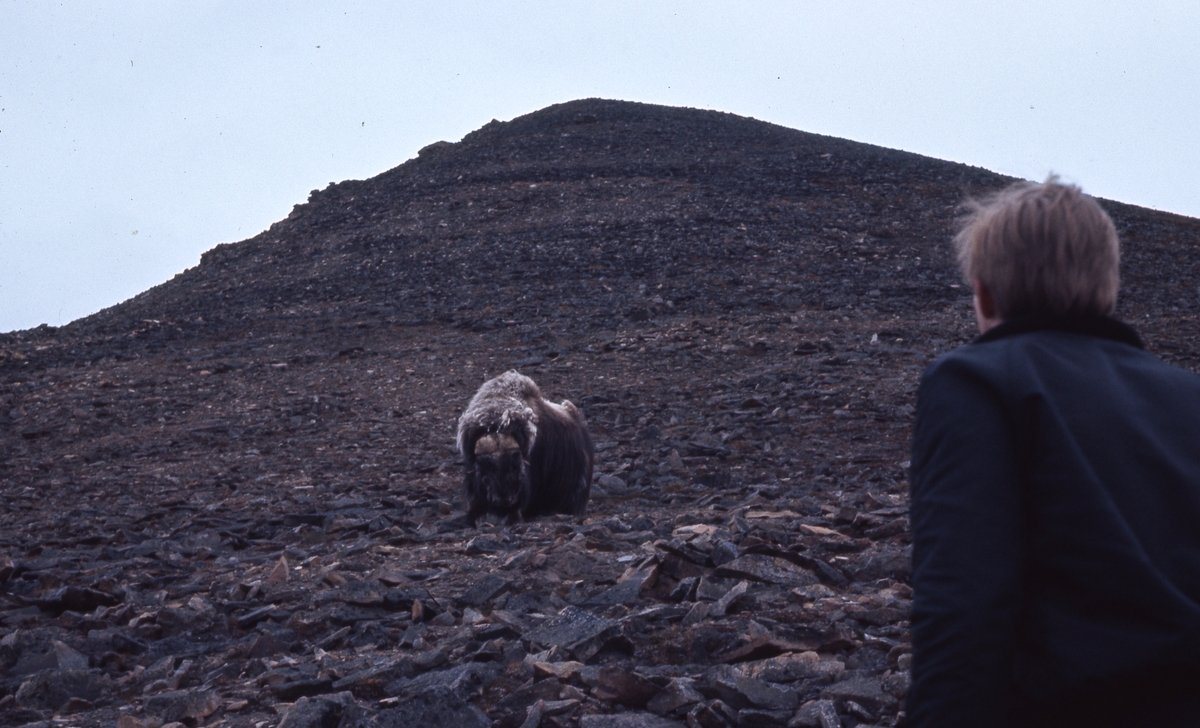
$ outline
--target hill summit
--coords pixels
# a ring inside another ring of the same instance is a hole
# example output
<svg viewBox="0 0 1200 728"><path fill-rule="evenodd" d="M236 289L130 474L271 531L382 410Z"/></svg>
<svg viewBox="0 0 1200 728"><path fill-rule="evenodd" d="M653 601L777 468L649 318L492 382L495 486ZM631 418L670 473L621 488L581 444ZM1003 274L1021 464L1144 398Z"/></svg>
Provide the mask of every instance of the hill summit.
<svg viewBox="0 0 1200 728"><path fill-rule="evenodd" d="M587 99L558 105L503 123L494 121L456 143L432 143L415 159L370 180L330 184L264 233L241 243L221 245L205 254L199 267L96 318L97 325L142 319L264 320L299 310L349 312L400 322L458 321L479 328L514 319L567 317L608 325L648 307L653 297L672 304L678 313L785 310L799 306L841 306L877 290L884 303L909 296L933 303L955 298L940 250L954 208L965 191L992 188L1004 179L982 170L802 132L723 113ZM927 263L910 275L895 266L902 255ZM695 281L706 283L705 295L697 295Z"/></svg>

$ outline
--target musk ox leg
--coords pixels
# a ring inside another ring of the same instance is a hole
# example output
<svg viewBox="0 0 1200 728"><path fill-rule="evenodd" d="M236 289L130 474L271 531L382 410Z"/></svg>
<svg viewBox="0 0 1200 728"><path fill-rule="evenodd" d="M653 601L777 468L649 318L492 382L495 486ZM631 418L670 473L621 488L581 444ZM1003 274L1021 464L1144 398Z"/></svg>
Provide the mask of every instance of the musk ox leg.
<svg viewBox="0 0 1200 728"><path fill-rule="evenodd" d="M476 501L471 501L466 518L469 526L474 527L476 526L478 518L486 513L486 508L482 506Z"/></svg>
<svg viewBox="0 0 1200 728"><path fill-rule="evenodd" d="M477 481L477 479L473 471L467 473L464 481L468 502L467 522L471 527L475 526L478 518L486 513L488 504L487 503L486 493L480 493L481 486Z"/></svg>
<svg viewBox="0 0 1200 728"><path fill-rule="evenodd" d="M581 476L580 483L573 493L574 497L567 506L572 516L577 516L582 518L588 511L588 499L592 493L592 484Z"/></svg>

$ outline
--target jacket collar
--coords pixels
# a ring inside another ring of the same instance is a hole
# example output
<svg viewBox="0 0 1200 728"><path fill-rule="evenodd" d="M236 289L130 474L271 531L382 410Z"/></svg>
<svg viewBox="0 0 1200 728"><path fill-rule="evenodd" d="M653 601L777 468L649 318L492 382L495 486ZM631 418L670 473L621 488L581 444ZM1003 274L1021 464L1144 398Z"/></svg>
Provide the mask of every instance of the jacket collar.
<svg viewBox="0 0 1200 728"><path fill-rule="evenodd" d="M1087 335L1111 340L1130 345L1143 350L1145 345L1136 331L1128 325L1110 317L1087 315L1085 316L1047 317L1038 316L1022 317L1002 322L976 338L972 343L983 343L1021 334L1039 331L1054 331Z"/></svg>

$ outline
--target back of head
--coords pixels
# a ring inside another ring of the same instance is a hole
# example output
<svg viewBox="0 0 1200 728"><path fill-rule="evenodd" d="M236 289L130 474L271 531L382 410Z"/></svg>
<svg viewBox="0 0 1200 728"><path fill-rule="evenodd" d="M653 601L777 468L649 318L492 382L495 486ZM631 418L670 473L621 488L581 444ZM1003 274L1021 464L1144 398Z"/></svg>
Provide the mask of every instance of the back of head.
<svg viewBox="0 0 1200 728"><path fill-rule="evenodd" d="M1119 244L1112 220L1096 201L1075 186L1062 184L1053 176L1044 183L1018 182L982 201L970 202L971 211L955 241L962 270L969 283L979 279L992 295L999 316L1004 320L1027 316L1109 315L1114 311L1119 280Z"/></svg>

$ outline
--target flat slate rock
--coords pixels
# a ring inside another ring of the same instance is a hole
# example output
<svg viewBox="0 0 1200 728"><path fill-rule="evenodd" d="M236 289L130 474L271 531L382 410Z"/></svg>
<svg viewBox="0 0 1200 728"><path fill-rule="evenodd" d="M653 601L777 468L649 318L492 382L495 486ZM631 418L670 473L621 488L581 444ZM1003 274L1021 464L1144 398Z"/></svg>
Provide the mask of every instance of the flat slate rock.
<svg viewBox="0 0 1200 728"><path fill-rule="evenodd" d="M839 660L829 658L823 659L814 651L788 653L765 659L743 663L738 666L749 676L772 682L791 682L802 679L813 678L835 680L845 672L845 664Z"/></svg>
<svg viewBox="0 0 1200 728"><path fill-rule="evenodd" d="M350 692L343 692L326 696L314 697L301 697L286 709L283 720L279 724L278 728L327 728L332 725L338 728L360 728L366 724L367 714L355 701Z"/></svg>
<svg viewBox="0 0 1200 728"><path fill-rule="evenodd" d="M839 700L850 700L860 704L872 710L878 710L894 707L897 703L896 698L883 690L880 679L876 677L853 677L834 684L822 690L821 697Z"/></svg>
<svg viewBox="0 0 1200 728"><path fill-rule="evenodd" d="M621 623L579 607L567 606L555 617L529 632L526 637L533 644L549 647L560 647L573 653L581 661L585 662L603 647L608 640L619 635L621 631Z"/></svg>
<svg viewBox="0 0 1200 728"><path fill-rule="evenodd" d="M818 583L819 579L812 572L785 559L759 554L747 554L722 565L713 570L715 575L739 579L750 579L755 581L769 583L790 588L805 586Z"/></svg>
<svg viewBox="0 0 1200 728"><path fill-rule="evenodd" d="M370 728L476 728L491 728L492 722L483 711L474 705L453 694L437 692L429 692L418 695L400 706L380 711L369 723Z"/></svg>
<svg viewBox="0 0 1200 728"><path fill-rule="evenodd" d="M56 710L73 698L79 698L90 701L97 700L109 686L111 682L108 677L99 670L69 670L50 670L33 675L22 683L16 693L16 700L19 704L29 707Z"/></svg>
<svg viewBox="0 0 1200 728"><path fill-rule="evenodd" d="M630 579L619 583L586 600L585 606L608 607L619 604L631 604L639 598L643 588L644 580Z"/></svg>
<svg viewBox="0 0 1200 728"><path fill-rule="evenodd" d="M598 675L598 683L593 689L593 694L600 699L635 708L643 708L660 690L659 686L644 677L632 672L615 668L600 668Z"/></svg>
<svg viewBox="0 0 1200 728"><path fill-rule="evenodd" d="M695 688L693 680L688 678L671 678L666 686L647 703L647 709L656 714L665 715L687 706L700 703L704 700L704 696Z"/></svg>
<svg viewBox="0 0 1200 728"><path fill-rule="evenodd" d="M510 588L511 583L507 580L494 574L486 574L466 592L457 599L458 603L463 606L481 607Z"/></svg>
<svg viewBox="0 0 1200 728"><path fill-rule="evenodd" d="M748 676L739 668L727 665L721 665L712 668L704 674L705 680L725 701L738 707L753 707L770 710L786 710L796 708L799 704L799 693L793 688L772 683Z"/></svg>
<svg viewBox="0 0 1200 728"><path fill-rule="evenodd" d="M464 700L469 697L476 695L498 675L499 667L490 663L470 662L443 670L425 673L414 678L397 680L386 687L387 694L394 696L417 696L427 694L452 695Z"/></svg>
<svg viewBox="0 0 1200 728"><path fill-rule="evenodd" d="M180 690L167 692L153 696L146 701L147 712L157 715L166 723L186 721L197 721L214 713L220 708L221 702L216 693L203 690Z"/></svg>

